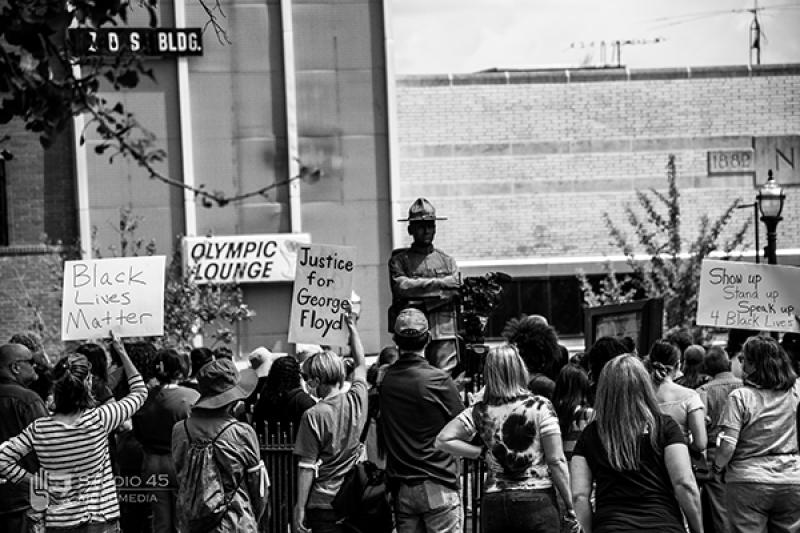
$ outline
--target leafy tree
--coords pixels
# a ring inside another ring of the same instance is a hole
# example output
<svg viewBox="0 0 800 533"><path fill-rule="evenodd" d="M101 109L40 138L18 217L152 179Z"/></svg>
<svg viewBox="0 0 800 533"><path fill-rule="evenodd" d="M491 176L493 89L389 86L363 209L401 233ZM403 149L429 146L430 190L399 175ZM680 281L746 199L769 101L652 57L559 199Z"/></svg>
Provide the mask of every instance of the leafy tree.
<svg viewBox="0 0 800 533"><path fill-rule="evenodd" d="M243 293L237 284L197 284L190 273L184 273L180 242L178 244L167 267L164 300L164 336L161 342L170 346L191 346L195 336L203 334L209 347L218 343L229 344L233 342L234 336L232 329L235 324L249 319L255 314L244 302ZM156 254L156 246L153 240L145 241L136 234L143 217L134 215L132 208L121 209L119 224L115 229L119 237L119 244L110 244L105 248L113 257L131 257ZM93 242L94 257L102 257L102 251L95 238Z"/></svg>
<svg viewBox="0 0 800 533"><path fill-rule="evenodd" d="M727 255L741 246L750 224L749 220L727 241L720 243L721 237L741 199L736 199L713 221L705 213L700 219L698 235L690 242L681 232L681 209L674 155L669 155L667 166L667 194L653 188L646 192L636 190L636 197L641 214L630 205L625 206L624 215L635 237L635 245L623 230L615 224L607 212L602 215L614 244L622 250L633 273L629 279L632 288L642 291L649 298L660 297L664 299L665 321L666 328L691 326L696 316L700 268L703 259L719 249ZM632 292L625 292L619 285L613 272L609 272L606 284L598 295L584 285L584 297L587 303L622 301L632 296ZM650 259L638 262L634 254L643 251Z"/></svg>
<svg viewBox="0 0 800 533"><path fill-rule="evenodd" d="M637 289L634 285L631 277L627 275L620 277L608 260L603 266L604 276L599 282L597 291L586 274L582 269L577 271L584 302L587 306L592 307L624 303L632 301L636 298Z"/></svg>
<svg viewBox="0 0 800 533"><path fill-rule="evenodd" d="M51 145L57 134L65 129L73 116L86 115L86 129L80 133L80 142L84 143L86 130L93 127L103 141L95 147L96 153L107 155L112 162L117 157L128 158L144 169L150 178L193 192L205 207L221 206L255 196L267 196L271 190L297 179L317 180L322 174L321 170L301 165L299 174L273 183L259 189L236 195L207 190L203 184L191 186L158 171L155 166L166 158L166 152L159 146L157 137L140 124L133 113L119 103L113 105L99 94L103 79L118 91L136 87L142 76L154 79L152 70L146 67L140 54L124 49L114 57L75 57L70 47L68 28L120 26L127 24L129 15L137 8L145 10L149 16L149 26L156 27L158 0L0 0L0 124L6 124L13 120L21 120L29 131L37 133L44 148ZM230 42L219 18L225 16L219 0L197 0L207 15L206 27L211 26L222 44ZM0 135L0 147L4 160L14 156L3 146L11 137Z"/></svg>

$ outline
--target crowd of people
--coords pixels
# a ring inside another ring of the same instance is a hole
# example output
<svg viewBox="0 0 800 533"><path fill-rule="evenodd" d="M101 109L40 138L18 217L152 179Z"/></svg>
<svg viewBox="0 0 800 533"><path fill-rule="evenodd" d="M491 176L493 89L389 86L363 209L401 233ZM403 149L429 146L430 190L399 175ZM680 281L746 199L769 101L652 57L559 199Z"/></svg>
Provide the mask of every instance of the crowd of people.
<svg viewBox="0 0 800 533"><path fill-rule="evenodd" d="M684 334L667 335L641 354L630 339L602 337L584 354L568 355L544 316L523 316L506 324L506 342L492 347L484 358L481 389L467 395L460 381L425 357L431 329L422 311L407 307L396 318L393 341L369 371L352 312L344 314L351 338L347 356L319 347L306 354L274 356L261 347L250 355L252 369L240 370L228 354L197 347L187 354L142 343L86 343L51 362L34 333L18 335L0 349L0 531L102 532L259 531L268 496L269 476L260 457L259 438L277 431L291 432L298 468L294 531L320 533L348 531L332 502L355 464L369 458L385 467L396 532L462 532L465 512L458 457L484 461L486 474L479 506L482 532L736 532L800 532L800 457L798 453L798 334L786 333L781 342L758 331L731 330L726 347L693 345ZM120 494L146 486L146 502L129 502ZM367 445L371 433L378 445Z"/></svg>
<svg viewBox="0 0 800 533"><path fill-rule="evenodd" d="M245 369L229 350L157 348L147 342L89 341L51 360L35 333L20 333L0 347L0 532L96 533L263 532L270 486L260 444L276 434L289 435L297 462L292 527L296 533L389 533L463 533L466 508L480 513L481 532L602 533L637 532L796 533L800 532L800 456L798 452L800 335L786 332L780 342L763 331L729 330L725 347L694 342L687 329L672 331L650 346L638 346L630 337L601 337L584 353L570 355L545 317L526 314L505 324L503 339L486 352L479 375L462 381L453 297L460 281L452 258L432 247L437 217L430 203L420 198L409 210L409 232L415 243L390 258L393 299L390 322L393 344L381 350L377 363L368 369L352 306L343 305L342 319L349 333L348 347L296 346L295 354L273 354L262 346L252 351ZM371 509L342 512L341 499L359 465L367 460L381 467L390 519L362 522L354 515ZM470 458L472 473L486 472L480 501L463 495L461 458Z"/></svg>

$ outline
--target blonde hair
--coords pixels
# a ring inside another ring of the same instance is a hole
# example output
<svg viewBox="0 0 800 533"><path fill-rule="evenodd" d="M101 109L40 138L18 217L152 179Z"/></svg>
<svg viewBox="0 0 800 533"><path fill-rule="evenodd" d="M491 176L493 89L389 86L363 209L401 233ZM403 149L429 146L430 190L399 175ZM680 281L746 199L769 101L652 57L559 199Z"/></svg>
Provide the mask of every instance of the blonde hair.
<svg viewBox="0 0 800 533"><path fill-rule="evenodd" d="M488 404L502 404L529 393L528 388L529 375L525 364L515 346L507 344L492 348L488 353L484 365L484 380L485 384L484 401Z"/></svg>
<svg viewBox="0 0 800 533"><path fill-rule="evenodd" d="M624 354L616 357L606 364L600 375L595 401L596 419L600 440L607 453L610 464L616 471L631 470L638 470L640 454L640 437L647 431L653 449L658 453L659 429L658 416L659 410L654 388L651 378L642 362L634 355Z"/></svg>
<svg viewBox="0 0 800 533"><path fill-rule="evenodd" d="M322 351L312 356L307 363L307 370L309 377L318 379L321 385L340 385L344 383L346 375L345 365L341 357L330 351Z"/></svg>

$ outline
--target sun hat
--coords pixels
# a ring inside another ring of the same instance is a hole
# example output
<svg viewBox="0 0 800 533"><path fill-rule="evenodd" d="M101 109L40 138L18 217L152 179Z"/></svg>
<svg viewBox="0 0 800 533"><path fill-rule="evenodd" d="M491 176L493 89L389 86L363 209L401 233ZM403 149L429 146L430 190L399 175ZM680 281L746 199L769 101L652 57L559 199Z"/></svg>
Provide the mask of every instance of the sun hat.
<svg viewBox="0 0 800 533"><path fill-rule="evenodd" d="M395 322L394 330L397 335L410 338L419 337L425 334L429 330L428 322L425 316L419 309L413 308L406 308L399 313Z"/></svg>
<svg viewBox="0 0 800 533"><path fill-rule="evenodd" d="M200 399L193 405L200 408L215 409L248 397L256 388L258 379L256 374L251 368L239 372L234 362L226 358L221 358L208 363L202 367L197 376Z"/></svg>
<svg viewBox="0 0 800 533"><path fill-rule="evenodd" d="M436 211L433 205L426 198L417 198L409 209L407 218L402 219L398 219L398 221L406 221L410 222L419 221L424 221L447 220L447 217L439 217L436 215Z"/></svg>

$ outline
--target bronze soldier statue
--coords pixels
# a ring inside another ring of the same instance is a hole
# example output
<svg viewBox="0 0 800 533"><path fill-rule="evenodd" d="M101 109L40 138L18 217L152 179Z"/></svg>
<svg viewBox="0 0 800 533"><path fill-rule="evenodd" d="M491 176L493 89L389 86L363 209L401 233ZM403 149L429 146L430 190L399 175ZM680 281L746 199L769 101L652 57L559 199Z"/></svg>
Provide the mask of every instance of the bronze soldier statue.
<svg viewBox="0 0 800 533"><path fill-rule="evenodd" d="M388 324L394 324L394 319L401 310L407 307L418 308L424 312L429 323L431 340L426 349L426 357L431 364L452 374L458 362L457 323L457 305L461 281L457 266L453 258L433 246L437 220L446 220L445 216L437 218L434 206L426 198L418 198L410 207L408 217L399 221L408 221L408 232L414 240L410 247L395 250L389 262L393 301Z"/></svg>

